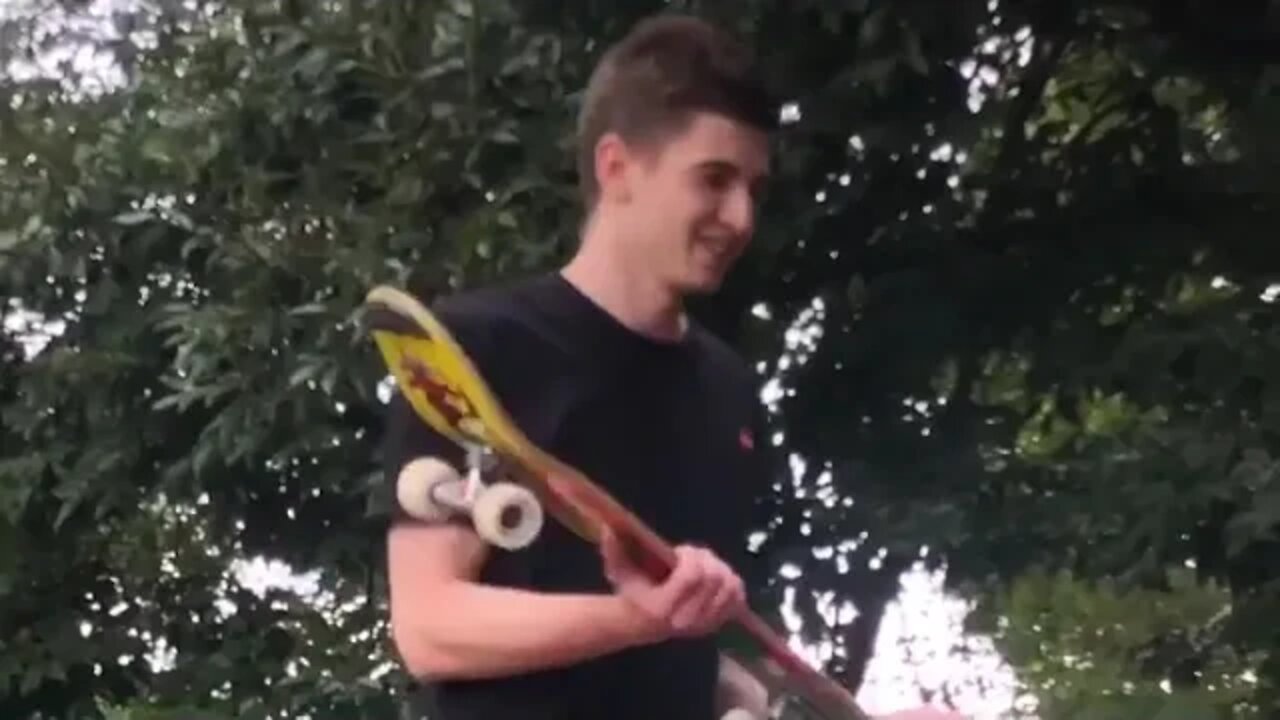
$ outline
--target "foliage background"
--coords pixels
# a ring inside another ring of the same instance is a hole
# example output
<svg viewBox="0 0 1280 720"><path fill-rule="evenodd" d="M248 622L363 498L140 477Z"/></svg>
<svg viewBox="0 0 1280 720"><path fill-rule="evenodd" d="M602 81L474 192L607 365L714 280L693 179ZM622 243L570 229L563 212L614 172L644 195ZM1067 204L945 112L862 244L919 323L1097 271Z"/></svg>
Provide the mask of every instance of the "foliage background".
<svg viewBox="0 0 1280 720"><path fill-rule="evenodd" d="M378 366L352 312L374 282L405 285L424 297L552 267L571 249L577 220L569 136L576 98L596 53L640 16L670 6L728 23L756 46L793 102L778 146L778 178L749 259L700 316L759 365L779 444L792 462L762 502L759 549L779 572L754 592L851 688L862 684L904 570L945 570L949 590L972 605L967 622L1003 653L1023 698L1005 711L1046 717L1276 717L1280 601L1276 269L1277 10L1268 2L975 2L768 0L559 4L528 1L27 2L8 5L0 36L0 278L6 299L0 350L0 716L19 718L145 717L182 708L244 718L394 716L402 680L387 651L381 606ZM245 588L237 561L266 556L307 574L312 594ZM982 690L944 683L935 699L979 712ZM951 656L957 675L970 659L961 646Z"/></svg>

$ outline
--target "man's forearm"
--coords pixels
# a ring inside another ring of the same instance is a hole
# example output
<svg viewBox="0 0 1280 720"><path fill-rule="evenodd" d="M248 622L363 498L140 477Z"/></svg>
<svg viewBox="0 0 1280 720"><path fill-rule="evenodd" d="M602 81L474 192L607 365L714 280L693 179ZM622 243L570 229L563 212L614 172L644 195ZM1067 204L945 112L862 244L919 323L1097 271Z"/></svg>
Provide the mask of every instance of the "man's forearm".
<svg viewBox="0 0 1280 720"><path fill-rule="evenodd" d="M569 665L647 642L647 629L621 598L613 595L568 594L547 594L459 581L436 586L419 610L393 628L396 644L411 675L440 679L493 677Z"/></svg>

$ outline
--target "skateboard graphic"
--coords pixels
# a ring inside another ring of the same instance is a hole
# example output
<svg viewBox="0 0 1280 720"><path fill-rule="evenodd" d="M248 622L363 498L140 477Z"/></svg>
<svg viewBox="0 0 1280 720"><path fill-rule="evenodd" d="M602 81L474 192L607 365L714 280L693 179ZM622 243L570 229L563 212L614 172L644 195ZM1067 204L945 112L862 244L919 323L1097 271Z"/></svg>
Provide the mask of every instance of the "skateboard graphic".
<svg viewBox="0 0 1280 720"><path fill-rule="evenodd" d="M400 391L418 416L465 451L466 467L460 470L440 458L418 458L416 472L403 474L396 484L396 499L409 515L428 520L465 515L484 542L515 552L533 543L548 515L588 542L598 543L607 530L620 539L636 563L655 581L661 581L675 565L675 549L618 501L576 469L545 452L526 437L509 416L445 325L412 296L389 286L377 286L366 295L364 321ZM769 718L812 718L824 720L869 720L849 692L802 660L765 621L747 609L733 620L759 650L758 657L724 657L725 661L750 673L769 693L770 714L763 716L733 709L720 720L765 720Z"/></svg>

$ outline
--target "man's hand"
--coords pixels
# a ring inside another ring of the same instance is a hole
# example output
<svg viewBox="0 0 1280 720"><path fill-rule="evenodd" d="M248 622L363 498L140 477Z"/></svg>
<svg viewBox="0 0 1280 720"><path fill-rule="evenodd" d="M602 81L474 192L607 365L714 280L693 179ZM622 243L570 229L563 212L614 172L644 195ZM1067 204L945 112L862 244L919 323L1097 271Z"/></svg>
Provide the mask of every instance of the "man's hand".
<svg viewBox="0 0 1280 720"><path fill-rule="evenodd" d="M731 710L740 710L739 715L745 712L747 717L763 719L769 717L769 693L767 688L743 666L729 657L722 655L719 668L716 696L717 715L723 720Z"/></svg>
<svg viewBox="0 0 1280 720"><path fill-rule="evenodd" d="M669 576L663 583L654 583L628 559L620 542L613 535L606 535L601 544L605 572L618 594L638 610L652 633L658 638L698 636L714 632L745 605L745 589L741 578L725 563L708 550L691 546L676 547L677 563Z"/></svg>

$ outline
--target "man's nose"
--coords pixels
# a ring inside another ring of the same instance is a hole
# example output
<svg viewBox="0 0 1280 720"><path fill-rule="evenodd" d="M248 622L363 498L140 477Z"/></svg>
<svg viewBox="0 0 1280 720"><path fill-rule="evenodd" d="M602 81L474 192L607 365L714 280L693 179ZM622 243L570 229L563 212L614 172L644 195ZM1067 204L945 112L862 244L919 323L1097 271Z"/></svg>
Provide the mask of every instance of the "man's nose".
<svg viewBox="0 0 1280 720"><path fill-rule="evenodd" d="M753 230L755 210L754 198L747 188L739 186L730 191L722 208L722 222L743 237L748 236Z"/></svg>

